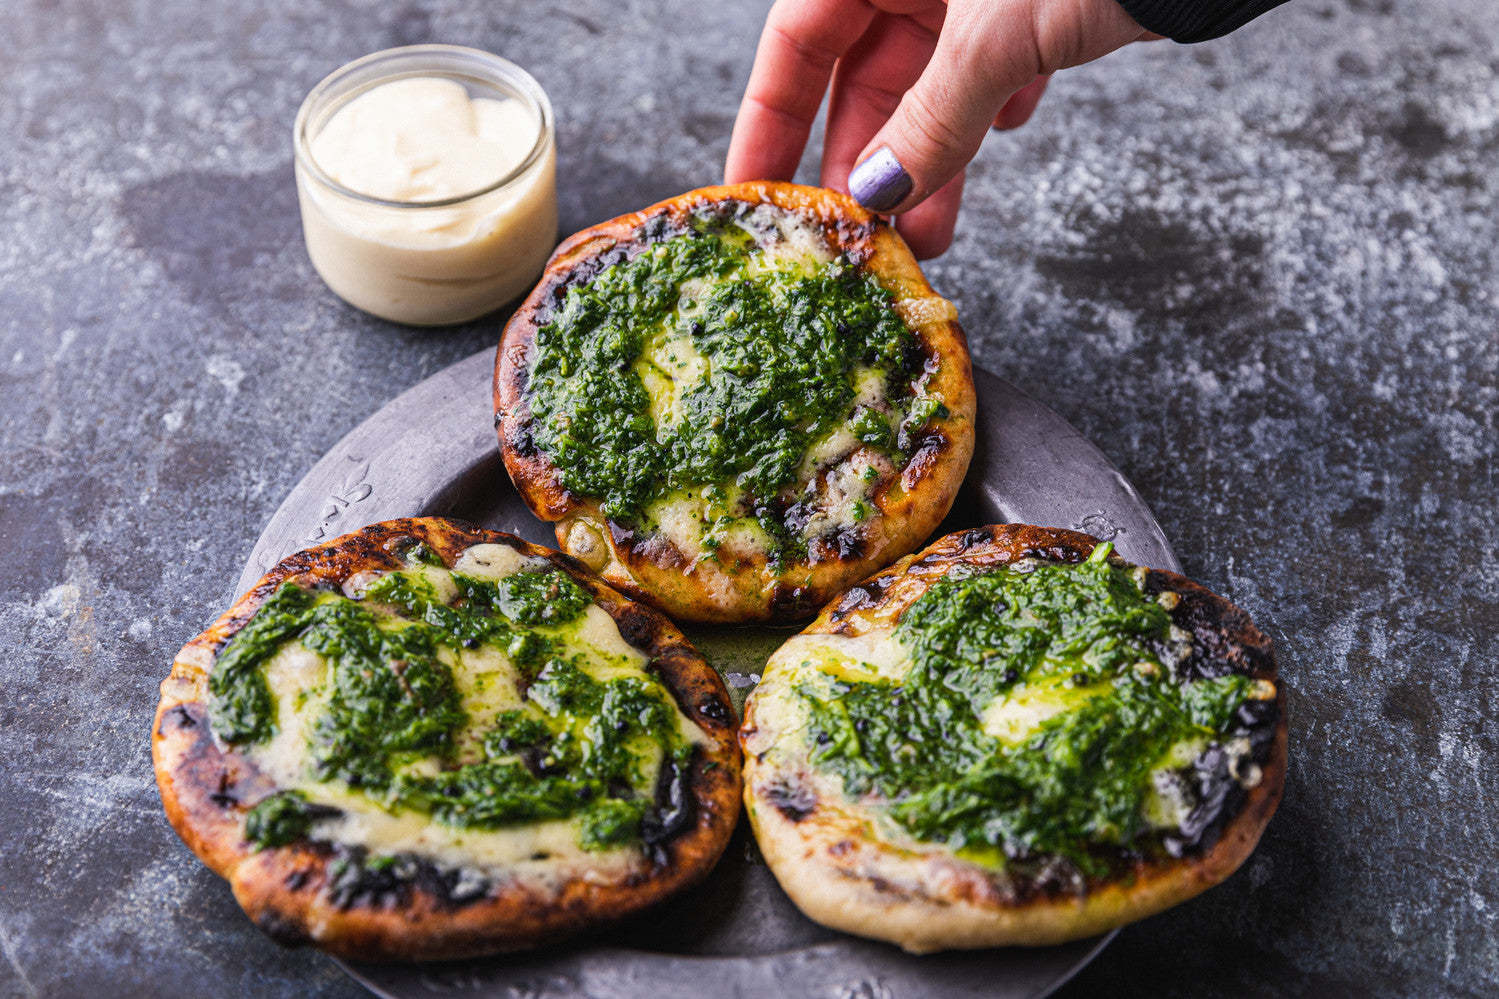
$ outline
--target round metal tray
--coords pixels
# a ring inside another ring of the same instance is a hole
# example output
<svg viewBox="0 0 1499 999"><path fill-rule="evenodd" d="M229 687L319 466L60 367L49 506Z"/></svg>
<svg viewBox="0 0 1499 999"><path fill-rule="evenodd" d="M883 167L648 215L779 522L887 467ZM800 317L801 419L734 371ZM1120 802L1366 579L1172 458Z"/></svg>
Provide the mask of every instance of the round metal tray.
<svg viewBox="0 0 1499 999"><path fill-rule="evenodd" d="M828 999L910 999L984 995L993 999L1033 999L1057 988L1107 944L1110 935L1051 948L1013 948L919 956L831 932L809 921L791 904L762 863L743 822L723 859L703 884L643 916L560 948L473 961L420 965L344 964L349 974L379 995L404 999L455 994L493 999L617 999L750 995ZM280 557L378 520L419 515L453 516L550 546L556 543L551 527L533 517L513 490L498 453L491 408L492 351L485 350L438 373L397 397L345 437L295 486L262 533L240 578L238 594L250 588ZM1130 484L1097 449L1057 415L998 377L977 369L978 434L974 460L953 510L937 534L988 523L1017 522L1079 529L1113 542L1122 556L1140 564L1179 571L1179 564L1153 516ZM770 628L695 628L687 634L724 676L738 705L759 678L759 668L790 631Z"/></svg>

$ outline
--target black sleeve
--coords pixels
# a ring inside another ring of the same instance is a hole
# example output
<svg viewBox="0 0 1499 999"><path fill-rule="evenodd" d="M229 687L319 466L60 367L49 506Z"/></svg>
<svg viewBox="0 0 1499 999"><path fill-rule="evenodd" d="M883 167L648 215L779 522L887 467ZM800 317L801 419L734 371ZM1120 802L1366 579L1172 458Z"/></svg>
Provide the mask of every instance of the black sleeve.
<svg viewBox="0 0 1499 999"><path fill-rule="evenodd" d="M1287 0L1118 0L1124 9L1145 29L1183 43L1203 41L1227 34Z"/></svg>

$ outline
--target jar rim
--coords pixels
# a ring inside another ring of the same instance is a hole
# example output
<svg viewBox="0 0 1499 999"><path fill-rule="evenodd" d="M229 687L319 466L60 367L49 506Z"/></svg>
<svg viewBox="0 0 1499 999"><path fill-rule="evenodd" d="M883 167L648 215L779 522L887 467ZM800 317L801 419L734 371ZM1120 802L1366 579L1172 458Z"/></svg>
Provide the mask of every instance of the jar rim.
<svg viewBox="0 0 1499 999"><path fill-rule="evenodd" d="M554 128L553 111L545 91L525 69L502 57L482 50L458 45L431 43L380 50L340 66L314 86L300 106L293 128L294 159L297 165L321 185L342 196L371 205L400 210L414 210L453 207L502 190L520 182L544 156L550 144ZM500 89L525 102L537 119L537 139L524 159L492 183L478 189L445 198L419 201L386 199L349 188L329 175L312 157L309 130L315 115L324 122L349 102L380 85L402 79L434 76L459 81L469 80Z"/></svg>

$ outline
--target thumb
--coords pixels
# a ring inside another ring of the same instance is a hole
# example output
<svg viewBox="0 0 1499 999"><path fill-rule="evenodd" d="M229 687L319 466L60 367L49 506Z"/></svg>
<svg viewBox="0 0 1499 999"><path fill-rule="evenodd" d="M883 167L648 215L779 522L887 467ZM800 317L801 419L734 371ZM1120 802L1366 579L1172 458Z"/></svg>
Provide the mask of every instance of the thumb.
<svg viewBox="0 0 1499 999"><path fill-rule="evenodd" d="M904 94L894 114L865 148L848 179L849 192L867 208L882 213L901 213L915 206L956 176L973 157L1008 99L1042 75L1094 59L1145 34L1115 0L951 0L935 50L917 82Z"/></svg>

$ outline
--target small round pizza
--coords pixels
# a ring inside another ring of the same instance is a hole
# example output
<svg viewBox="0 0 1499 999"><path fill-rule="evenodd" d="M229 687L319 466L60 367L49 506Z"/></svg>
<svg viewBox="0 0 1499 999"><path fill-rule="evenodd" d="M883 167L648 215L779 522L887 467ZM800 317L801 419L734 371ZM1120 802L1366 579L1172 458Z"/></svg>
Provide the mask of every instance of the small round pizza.
<svg viewBox="0 0 1499 999"><path fill-rule="evenodd" d="M1287 732L1271 643L1238 607L1177 574L1130 565L1086 533L1006 524L954 533L848 591L774 654L747 704L741 733L747 809L762 852L786 893L811 918L835 929L896 943L910 951L1058 943L1092 935L1163 910L1227 878L1251 852L1281 797Z"/></svg>
<svg viewBox="0 0 1499 999"><path fill-rule="evenodd" d="M762 182L697 190L580 232L559 246L537 287L509 321L496 356L495 407L501 449L510 478L534 514L556 524L558 544L618 588L685 621L726 623L804 620L836 593L919 546L949 511L973 451L974 389L966 341L952 305L934 292L896 231L842 193L784 183Z"/></svg>
<svg viewBox="0 0 1499 999"><path fill-rule="evenodd" d="M741 782L732 708L718 676L663 615L620 596L565 556L506 535L438 518L379 523L286 558L177 657L163 688L152 737L155 772L169 819L182 838L207 865L227 879L250 919L279 942L313 944L340 957L359 960L449 960L541 944L637 911L699 880L716 863L737 821Z"/></svg>

